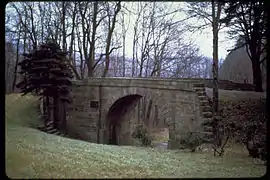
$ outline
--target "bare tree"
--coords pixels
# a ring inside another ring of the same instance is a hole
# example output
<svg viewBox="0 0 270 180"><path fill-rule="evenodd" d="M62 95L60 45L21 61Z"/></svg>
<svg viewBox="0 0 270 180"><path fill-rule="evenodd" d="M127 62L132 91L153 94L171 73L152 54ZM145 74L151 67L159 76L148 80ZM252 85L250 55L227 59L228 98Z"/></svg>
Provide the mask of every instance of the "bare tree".
<svg viewBox="0 0 270 180"><path fill-rule="evenodd" d="M21 34L20 30L21 30L19 26L18 36L17 36L16 55L16 59L14 71L13 75L14 75L12 87L12 92L14 92L17 81L17 74L18 66L19 58L19 54L20 42ZM20 27L20 24L19 25Z"/></svg>
<svg viewBox="0 0 270 180"><path fill-rule="evenodd" d="M214 116L218 111L218 58L218 35L219 31L222 27L223 24L221 20L221 15L222 9L223 7L221 2L212 1L210 4L210 2L190 3L188 5L188 9L187 13L189 13L189 15L194 15L197 19L201 19L205 22L204 23L196 26L192 25L189 25L189 28L195 30L200 30L209 26L210 25L212 26L213 40L213 64L212 68L213 74L213 110Z"/></svg>
<svg viewBox="0 0 270 180"><path fill-rule="evenodd" d="M121 3L120 1L116 3L113 12L112 19L110 18L111 14L109 4L108 2L107 8L108 24L108 32L106 42L106 49L105 53L106 55L105 66L104 71L102 76L105 77L106 77L106 73L107 74L110 62L110 57L109 57L111 53L114 49L118 49L120 47L114 47L111 49L110 50L112 36L115 26L117 14L120 12L121 7Z"/></svg>
<svg viewBox="0 0 270 180"><path fill-rule="evenodd" d="M217 148L221 146L221 137L219 131L218 124L219 126L218 116L219 112L218 107L219 103L218 98L219 98L218 89L218 66L219 68L218 62L219 58L218 57L218 35L219 31L222 27L223 23L221 20L221 14L223 7L224 9L224 4L218 1L211 0L213 1L209 2L193 3L189 3L188 13L192 15L196 15L197 18L200 19L204 20L204 23L196 27L192 27L192 25L189 27L192 29L196 29L196 30L204 28L210 25L210 23L212 27L213 39L213 64L212 68L213 76L213 101L212 105L213 109L214 130L215 142L214 141L215 149L215 153L217 149ZM211 12L210 10L211 7Z"/></svg>
<svg viewBox="0 0 270 180"><path fill-rule="evenodd" d="M126 53L126 35L129 27L130 21L130 16L127 17L129 17L128 19L128 23L127 27L125 26L126 22L125 19L125 15L127 14L123 9L122 12L122 18L121 22L122 26L122 42L123 40L122 44L123 48L122 49L122 69L123 73L122 71L122 76L125 77L126 67L126 59L125 55L126 57L125 51Z"/></svg>
<svg viewBox="0 0 270 180"><path fill-rule="evenodd" d="M147 6L147 4L142 2L138 2L140 3L137 3L137 13L136 13L137 15L134 27L133 28L134 32L133 37L133 50L132 67L132 77L134 77L136 73L135 71L136 69L136 63L138 60L138 50L137 45L138 47L139 31L139 26L138 28L140 17L141 17L141 13L144 11Z"/></svg>
<svg viewBox="0 0 270 180"><path fill-rule="evenodd" d="M16 55L16 50L11 42L5 42L5 91L6 93L10 93L13 92L12 83L14 82L14 78L13 74L15 62L14 64L15 57L13 56Z"/></svg>

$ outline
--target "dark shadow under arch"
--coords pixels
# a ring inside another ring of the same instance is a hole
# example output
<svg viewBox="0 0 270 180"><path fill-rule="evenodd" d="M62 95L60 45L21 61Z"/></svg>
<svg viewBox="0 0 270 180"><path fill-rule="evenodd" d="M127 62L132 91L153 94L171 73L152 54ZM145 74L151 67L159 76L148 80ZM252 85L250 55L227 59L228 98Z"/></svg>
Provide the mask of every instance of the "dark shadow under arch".
<svg viewBox="0 0 270 180"><path fill-rule="evenodd" d="M128 95L121 98L114 102L114 103L110 108L108 112L106 121L107 133L108 144L119 145L118 138L121 127L122 119L124 114L130 111L139 100L143 96L136 94L132 94L134 95Z"/></svg>

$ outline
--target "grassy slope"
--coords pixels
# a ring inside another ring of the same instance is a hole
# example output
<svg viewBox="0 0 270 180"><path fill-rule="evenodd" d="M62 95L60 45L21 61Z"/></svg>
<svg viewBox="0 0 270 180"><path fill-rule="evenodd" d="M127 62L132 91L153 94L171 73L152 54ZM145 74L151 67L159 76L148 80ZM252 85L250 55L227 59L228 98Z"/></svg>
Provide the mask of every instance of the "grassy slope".
<svg viewBox="0 0 270 180"><path fill-rule="evenodd" d="M125 146L114 146L94 144L47 134L34 129L39 121L38 116L34 109L37 101L31 96L20 97L19 94L6 95L6 172L9 177L14 178L85 178L140 177L247 177L262 176L266 170L265 166L257 164L245 154L235 152L226 154L224 157L215 157L211 154L195 153L191 153L168 150L159 150L148 148L144 148Z"/></svg>
<svg viewBox="0 0 270 180"><path fill-rule="evenodd" d="M219 98L222 100L238 100L242 100L255 99L264 98L266 97L266 93L264 92L245 91L227 90L225 90L219 89ZM206 88L206 92L209 97L212 97L212 89L210 88Z"/></svg>

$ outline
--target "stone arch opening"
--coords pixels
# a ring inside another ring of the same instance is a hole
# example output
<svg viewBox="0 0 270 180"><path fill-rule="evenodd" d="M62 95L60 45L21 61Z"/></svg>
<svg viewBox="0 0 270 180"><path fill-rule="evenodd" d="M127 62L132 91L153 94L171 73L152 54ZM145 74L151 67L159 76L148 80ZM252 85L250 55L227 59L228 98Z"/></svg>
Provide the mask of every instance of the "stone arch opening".
<svg viewBox="0 0 270 180"><path fill-rule="evenodd" d="M150 131L152 138L152 147L159 149L170 149L169 147L169 143L171 136L172 131L171 122L171 108L169 104L169 102L167 102L161 97L159 97L155 96L156 101L154 106L153 111L155 119L155 124L151 127L151 131Z"/></svg>
<svg viewBox="0 0 270 180"><path fill-rule="evenodd" d="M109 108L106 120L107 143L110 144L114 145L118 145L125 144L125 142L123 142L123 138L119 137L121 136L124 137L124 134L121 134L126 127L124 129L124 115L131 111L142 96L137 94L131 94L133 95L128 95L120 98L114 102L110 108Z"/></svg>

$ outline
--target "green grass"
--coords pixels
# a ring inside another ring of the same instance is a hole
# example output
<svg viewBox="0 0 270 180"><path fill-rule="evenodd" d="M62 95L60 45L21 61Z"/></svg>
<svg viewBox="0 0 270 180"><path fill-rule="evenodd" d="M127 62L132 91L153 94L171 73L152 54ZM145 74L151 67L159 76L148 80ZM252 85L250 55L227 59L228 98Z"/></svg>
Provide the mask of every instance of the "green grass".
<svg viewBox="0 0 270 180"><path fill-rule="evenodd" d="M36 99L32 96L27 96L21 97L20 94L6 95L6 173L11 178L108 178L125 177L129 178L164 177L175 177L179 178L184 177L255 177L262 176L266 171L265 166L256 163L245 154L234 152L228 153L223 157L215 157L211 154L203 153L192 153L182 152L175 150L160 150L148 148L125 146L112 146L89 143L82 141L59 137L41 132L33 128L41 122L35 109L36 105Z"/></svg>

